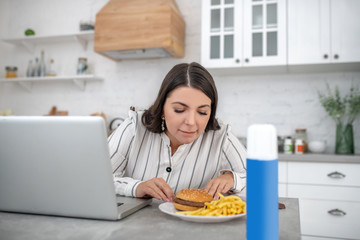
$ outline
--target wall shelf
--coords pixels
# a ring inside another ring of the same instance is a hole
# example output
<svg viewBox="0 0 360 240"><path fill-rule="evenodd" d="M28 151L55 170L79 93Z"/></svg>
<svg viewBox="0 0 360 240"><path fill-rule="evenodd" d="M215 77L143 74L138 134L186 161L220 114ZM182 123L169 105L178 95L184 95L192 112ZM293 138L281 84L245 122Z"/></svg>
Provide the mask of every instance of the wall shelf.
<svg viewBox="0 0 360 240"><path fill-rule="evenodd" d="M104 79L100 77L92 75L77 75L73 76L65 76L43 77L28 77L8 78L4 78L0 79L0 83L17 83L31 93L32 89L33 83L38 82L66 82L71 81L78 87L83 91L85 90L86 84L89 81L103 81Z"/></svg>
<svg viewBox="0 0 360 240"><path fill-rule="evenodd" d="M79 33L65 34L54 35L44 36L29 36L18 38L13 38L1 39L1 41L6 42L12 44L23 46L28 50L33 53L35 47L39 44L48 43L62 42L71 40L75 40L79 42L82 46L85 51L87 46L88 41L93 40L94 38L94 31L90 30L89 31L77 32Z"/></svg>

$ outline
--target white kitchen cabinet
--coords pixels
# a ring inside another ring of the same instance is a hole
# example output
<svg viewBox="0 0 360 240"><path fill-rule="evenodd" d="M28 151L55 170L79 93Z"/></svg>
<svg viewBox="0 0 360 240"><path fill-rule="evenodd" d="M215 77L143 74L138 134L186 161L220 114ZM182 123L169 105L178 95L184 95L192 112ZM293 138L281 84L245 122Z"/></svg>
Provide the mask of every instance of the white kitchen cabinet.
<svg viewBox="0 0 360 240"><path fill-rule="evenodd" d="M360 164L346 163L335 163L313 162L287 161L287 197L299 198L300 208L300 215L302 235L320 238L359 239L360 234L360 229L358 226L358 220L360 217Z"/></svg>
<svg viewBox="0 0 360 240"><path fill-rule="evenodd" d="M356 0L288 0L288 64L306 64L333 63L360 62L360 49L359 45L360 39L360 27L358 18L360 10L360 1Z"/></svg>
<svg viewBox="0 0 360 240"><path fill-rule="evenodd" d="M210 68L245 67L256 66L286 65L286 0L202 0L202 41L201 62L205 67Z"/></svg>

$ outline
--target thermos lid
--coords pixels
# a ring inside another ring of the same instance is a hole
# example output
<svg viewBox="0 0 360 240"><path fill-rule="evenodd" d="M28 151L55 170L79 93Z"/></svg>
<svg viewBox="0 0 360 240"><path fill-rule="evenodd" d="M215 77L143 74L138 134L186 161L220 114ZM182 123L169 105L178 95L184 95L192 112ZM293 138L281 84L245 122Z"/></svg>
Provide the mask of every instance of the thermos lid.
<svg viewBox="0 0 360 240"><path fill-rule="evenodd" d="M270 124L253 124L248 128L247 139L247 158L257 160L273 160L278 159L278 152L277 135L276 130L274 126Z"/></svg>

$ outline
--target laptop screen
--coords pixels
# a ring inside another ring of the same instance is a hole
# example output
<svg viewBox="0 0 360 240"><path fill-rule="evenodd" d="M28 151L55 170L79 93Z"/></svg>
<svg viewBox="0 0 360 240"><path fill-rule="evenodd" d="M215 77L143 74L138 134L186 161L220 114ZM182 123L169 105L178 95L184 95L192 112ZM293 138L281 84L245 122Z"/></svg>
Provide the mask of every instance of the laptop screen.
<svg viewBox="0 0 360 240"><path fill-rule="evenodd" d="M116 200L107 144L107 134L104 120L100 117L10 117L0 117L0 210L31 213L93 218L108 219L116 219L118 215Z"/></svg>

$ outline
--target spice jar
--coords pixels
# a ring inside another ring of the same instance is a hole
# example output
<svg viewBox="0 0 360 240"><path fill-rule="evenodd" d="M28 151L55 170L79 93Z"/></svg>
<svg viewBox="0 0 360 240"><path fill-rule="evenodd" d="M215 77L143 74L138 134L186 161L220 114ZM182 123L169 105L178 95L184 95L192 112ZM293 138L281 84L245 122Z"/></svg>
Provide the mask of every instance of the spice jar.
<svg viewBox="0 0 360 240"><path fill-rule="evenodd" d="M5 67L6 71L6 78L16 78L17 76L17 67L15 66L7 66Z"/></svg>
<svg viewBox="0 0 360 240"><path fill-rule="evenodd" d="M308 147L307 146L307 136L306 129L295 129L295 139L301 139L303 142L303 152L307 152Z"/></svg>

